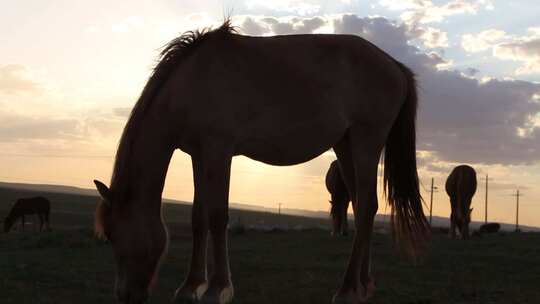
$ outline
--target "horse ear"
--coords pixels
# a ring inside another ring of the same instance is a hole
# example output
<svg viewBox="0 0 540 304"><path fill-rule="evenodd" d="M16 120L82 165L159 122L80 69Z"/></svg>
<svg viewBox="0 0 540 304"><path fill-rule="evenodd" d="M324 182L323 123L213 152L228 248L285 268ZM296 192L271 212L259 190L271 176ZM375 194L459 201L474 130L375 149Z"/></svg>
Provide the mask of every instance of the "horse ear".
<svg viewBox="0 0 540 304"><path fill-rule="evenodd" d="M472 214L473 208L470 208L469 211L469 215L471 215Z"/></svg>
<svg viewBox="0 0 540 304"><path fill-rule="evenodd" d="M103 199L105 203L105 204L109 205L111 203L112 199L111 191L110 190L106 185L101 182L97 180L94 180L94 184L95 184L97 189L99 193Z"/></svg>

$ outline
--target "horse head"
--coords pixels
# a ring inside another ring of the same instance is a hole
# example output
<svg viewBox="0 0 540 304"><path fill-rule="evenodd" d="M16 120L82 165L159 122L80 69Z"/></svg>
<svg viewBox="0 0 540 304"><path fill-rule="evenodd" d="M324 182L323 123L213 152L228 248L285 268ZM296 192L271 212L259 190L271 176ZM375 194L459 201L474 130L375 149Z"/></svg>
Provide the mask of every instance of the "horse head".
<svg viewBox="0 0 540 304"><path fill-rule="evenodd" d="M98 236L108 239L112 245L117 267L115 290L119 303L132 304L144 303L153 284L159 263L166 247L167 239L166 232L161 221L160 213L152 214L145 212L135 212L133 206L137 204L137 199L128 195L130 202L120 201L108 187L95 179L94 183L102 199L97 206L95 222L95 231Z"/></svg>

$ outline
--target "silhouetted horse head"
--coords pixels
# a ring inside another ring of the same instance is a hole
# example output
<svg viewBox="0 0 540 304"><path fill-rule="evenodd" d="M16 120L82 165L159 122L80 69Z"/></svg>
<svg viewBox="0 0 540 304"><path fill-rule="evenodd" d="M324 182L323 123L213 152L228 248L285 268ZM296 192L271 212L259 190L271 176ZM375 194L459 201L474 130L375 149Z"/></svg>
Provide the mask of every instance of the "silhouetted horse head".
<svg viewBox="0 0 540 304"><path fill-rule="evenodd" d="M9 216L7 216L4 221L4 231L5 233L9 232L13 224L14 220Z"/></svg>
<svg viewBox="0 0 540 304"><path fill-rule="evenodd" d="M102 198L97 207L95 222L95 229L98 236L108 239L112 245L115 259L117 263L117 270L115 292L120 303L131 304L143 303L147 300L148 294L154 282L161 258L165 251L167 244L167 233L161 219L160 198L158 198L156 210L148 210L144 212L134 212L135 207L140 209L151 198L139 197L133 194L123 201L116 198L115 192L99 181L95 180L96 187ZM144 204L140 204L142 200L147 200Z"/></svg>
<svg viewBox="0 0 540 304"><path fill-rule="evenodd" d="M332 223L332 230L331 234L334 236L337 235L341 235L346 236L348 233L347 216L348 202L346 197L345 199L335 200L329 200L330 206L331 204L330 211L330 215Z"/></svg>

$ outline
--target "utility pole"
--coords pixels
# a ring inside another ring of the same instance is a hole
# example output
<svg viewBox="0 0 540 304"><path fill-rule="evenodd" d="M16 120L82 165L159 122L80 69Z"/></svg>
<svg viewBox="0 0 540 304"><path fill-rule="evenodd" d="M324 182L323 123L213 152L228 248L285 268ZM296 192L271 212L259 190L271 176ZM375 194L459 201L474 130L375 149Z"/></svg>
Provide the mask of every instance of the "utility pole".
<svg viewBox="0 0 540 304"><path fill-rule="evenodd" d="M281 209L282 203L278 203L278 215L281 215Z"/></svg>
<svg viewBox="0 0 540 304"><path fill-rule="evenodd" d="M430 227L432 224L432 217L433 199L433 194L438 188L434 186L434 178L432 178L431 181L430 198L430 214L429 219Z"/></svg>
<svg viewBox="0 0 540 304"><path fill-rule="evenodd" d="M488 174L486 174L485 181L485 222L487 225L488 219L487 221L488 217L488 183L489 179Z"/></svg>
<svg viewBox="0 0 540 304"><path fill-rule="evenodd" d="M524 196L523 195L522 193L521 195L519 189L517 189L516 194L512 195L516 197L516 220L515 229L517 233L519 230L519 200L520 196Z"/></svg>

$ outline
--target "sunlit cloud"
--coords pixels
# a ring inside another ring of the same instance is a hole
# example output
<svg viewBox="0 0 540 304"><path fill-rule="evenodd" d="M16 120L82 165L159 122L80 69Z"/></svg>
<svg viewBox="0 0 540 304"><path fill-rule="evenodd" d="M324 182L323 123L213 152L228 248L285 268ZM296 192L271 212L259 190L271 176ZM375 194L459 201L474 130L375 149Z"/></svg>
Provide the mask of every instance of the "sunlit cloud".
<svg viewBox="0 0 540 304"><path fill-rule="evenodd" d="M43 87L35 80L34 81L34 76L25 66L17 64L10 64L8 65L0 65L0 93L12 94L25 93L38 93L42 91Z"/></svg>
<svg viewBox="0 0 540 304"><path fill-rule="evenodd" d="M261 0L246 0L245 3L248 9L252 10L259 9L265 9L274 11L279 12L283 12L291 14L303 16L308 15L315 14L319 12L321 8L320 4L313 2L306 1L300 0L275 0L271 1Z"/></svg>
<svg viewBox="0 0 540 304"><path fill-rule="evenodd" d="M519 62L523 64L515 72L516 75L540 73L540 28L533 27L528 29L527 34L522 36L510 35L501 30L493 29L486 30L476 34L467 34L462 36L462 47L466 52L474 53L491 50L494 57L499 59Z"/></svg>
<svg viewBox="0 0 540 304"><path fill-rule="evenodd" d="M429 0L380 0L379 4L388 9L393 10L404 11L401 15L401 19L408 24L424 24L437 22L441 22L448 17L461 14L475 14L482 9L493 9L493 2L486 0L453 0L441 5L436 5L433 1Z"/></svg>
<svg viewBox="0 0 540 304"><path fill-rule="evenodd" d="M462 36L461 44L464 50L468 52L474 53L488 50L509 37L504 31L495 29L489 29L481 32L477 34L466 34Z"/></svg>

